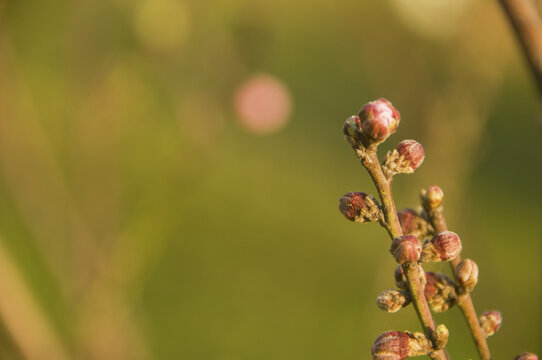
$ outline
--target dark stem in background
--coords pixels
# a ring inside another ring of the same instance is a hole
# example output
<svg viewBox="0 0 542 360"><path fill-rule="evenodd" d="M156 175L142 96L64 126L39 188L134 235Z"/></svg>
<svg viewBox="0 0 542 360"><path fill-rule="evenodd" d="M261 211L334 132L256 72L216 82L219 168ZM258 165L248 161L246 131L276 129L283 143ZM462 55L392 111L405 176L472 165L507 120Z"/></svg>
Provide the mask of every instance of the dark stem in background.
<svg viewBox="0 0 542 360"><path fill-rule="evenodd" d="M537 84L541 97L542 95L542 22L533 1L529 0L499 0L515 31L517 37L522 47L530 66Z"/></svg>
<svg viewBox="0 0 542 360"><path fill-rule="evenodd" d="M485 337L480 326L475 308L473 304L469 291L459 296L457 304L464 315L470 329L472 337L476 345L479 355L482 360L491 360L491 354ZM432 209L429 207L425 207L430 221L434 228L436 233L447 231L447 225L442 211L442 207L436 209ZM451 270L455 278L455 269L461 261L461 256L459 255L450 261Z"/></svg>

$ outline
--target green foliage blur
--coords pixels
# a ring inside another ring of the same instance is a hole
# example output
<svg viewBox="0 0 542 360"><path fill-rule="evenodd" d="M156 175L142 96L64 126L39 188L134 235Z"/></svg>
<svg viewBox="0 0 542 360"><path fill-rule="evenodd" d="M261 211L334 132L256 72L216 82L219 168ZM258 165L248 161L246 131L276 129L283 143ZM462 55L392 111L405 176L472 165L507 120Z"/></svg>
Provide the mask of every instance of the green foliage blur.
<svg viewBox="0 0 542 360"><path fill-rule="evenodd" d="M402 114L400 129L381 148L381 154L405 138L414 138L425 146L426 160L413 176L398 175L394 185L397 208L417 207L419 189L435 184L445 189L448 224L463 240L463 255L478 262L481 280L472 294L478 311L501 310L504 326L489 341L495 359L509 359L523 351L542 353L541 114L540 99L515 39L496 2L456 0L314 1L184 0L0 1L0 359L201 359L205 360L276 359L369 359L372 341L385 330L421 330L412 307L392 315L379 311L374 302L380 291L394 287L394 265L386 232L378 226L349 223L337 210L337 199L347 191L376 191L341 135L342 122L365 103L381 96L390 99ZM284 110L272 127L262 129L241 111L236 97L244 83L263 73L274 81L285 104L268 102L265 109ZM458 308L434 317L450 329L449 351L453 359L477 358L476 352ZM431 266L432 270L448 272L448 264Z"/></svg>

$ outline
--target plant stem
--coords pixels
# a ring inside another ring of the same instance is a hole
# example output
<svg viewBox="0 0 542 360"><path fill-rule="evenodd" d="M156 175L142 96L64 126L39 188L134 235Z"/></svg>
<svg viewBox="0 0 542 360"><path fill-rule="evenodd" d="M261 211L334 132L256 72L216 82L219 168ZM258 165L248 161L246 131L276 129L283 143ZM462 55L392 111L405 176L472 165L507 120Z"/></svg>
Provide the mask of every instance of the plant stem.
<svg viewBox="0 0 542 360"><path fill-rule="evenodd" d="M369 173L377 189L381 200L385 218L385 226L392 240L397 237L403 235L401 227L392 196L391 186L392 178L388 180L385 176L380 165L376 151L376 146L372 145L366 149L365 156L361 157L362 163ZM424 286L421 281L424 276L423 270L416 264L403 264L403 270L408 283L413 304L418 317L426 335L433 341L434 337L435 325L428 305L424 293ZM444 350L434 350L430 355L432 359L445 360L449 358Z"/></svg>
<svg viewBox="0 0 542 360"><path fill-rule="evenodd" d="M491 360L491 356L487 342L479 323L476 311L469 292L466 293L459 296L457 304L464 316L470 329L472 337L476 345L479 355L482 360ZM442 209L441 207L436 209L426 209L429 219L435 230L438 233L448 230ZM456 281L457 283L457 278L455 278L455 269L461 261L461 256L459 255L450 261L450 265Z"/></svg>
<svg viewBox="0 0 542 360"><path fill-rule="evenodd" d="M523 49L523 51L528 61L540 92L542 95L542 22L533 1L527 0L499 0L515 31L517 37Z"/></svg>

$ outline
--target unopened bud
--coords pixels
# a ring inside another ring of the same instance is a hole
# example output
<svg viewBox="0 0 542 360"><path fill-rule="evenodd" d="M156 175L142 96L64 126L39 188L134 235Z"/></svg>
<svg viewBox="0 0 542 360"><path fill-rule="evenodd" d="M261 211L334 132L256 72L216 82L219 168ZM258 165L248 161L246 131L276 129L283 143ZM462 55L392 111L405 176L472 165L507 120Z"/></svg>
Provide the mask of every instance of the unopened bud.
<svg viewBox="0 0 542 360"><path fill-rule="evenodd" d="M379 221L382 215L379 207L373 197L362 192L350 192L339 198L339 211L349 220L362 223Z"/></svg>
<svg viewBox="0 0 542 360"><path fill-rule="evenodd" d="M352 116L347 118L343 126L343 133L347 142L354 147L358 147L362 140L361 125L361 121L359 116Z"/></svg>
<svg viewBox="0 0 542 360"><path fill-rule="evenodd" d="M449 331L445 325L441 324L436 327L436 328L433 334L433 344L436 349L443 349L445 346L448 340L449 335Z"/></svg>
<svg viewBox="0 0 542 360"><path fill-rule="evenodd" d="M433 185L435 186L430 186L427 190L423 190L422 193L422 198L427 205L431 208L435 208L441 205L444 197L444 193L440 187Z"/></svg>
<svg viewBox="0 0 542 360"><path fill-rule="evenodd" d="M479 272L477 264L473 261L469 259L465 259L459 263L455 269L455 274L457 281L461 288L468 292L472 291L478 281L478 274Z"/></svg>
<svg viewBox="0 0 542 360"><path fill-rule="evenodd" d="M396 131L400 121L400 114L389 101L381 97L380 99L370 102L363 106L359 113L362 127L362 132L369 143L378 143L383 141Z"/></svg>
<svg viewBox="0 0 542 360"><path fill-rule="evenodd" d="M538 359L537 355L532 353L525 352L523 353L518 355L513 359L516 360L538 360Z"/></svg>
<svg viewBox="0 0 542 360"><path fill-rule="evenodd" d="M457 295L455 291L455 284L445 275L441 273L436 274L432 272L426 272L425 274L426 282L424 290L424 294L429 306L433 312L442 312L447 310L457 303Z"/></svg>
<svg viewBox="0 0 542 360"><path fill-rule="evenodd" d="M401 291L397 290L390 289L382 292L377 298L377 306L382 310L392 313L396 312L402 308L410 303L410 297L405 293Z"/></svg>
<svg viewBox="0 0 542 360"><path fill-rule="evenodd" d="M395 259L399 264L408 263L415 263L419 260L421 252L421 244L417 237L412 235L404 235L394 239L391 246L390 251L393 255Z"/></svg>
<svg viewBox="0 0 542 360"><path fill-rule="evenodd" d="M398 265L394 273L394 276L397 287L403 290L408 290L408 283L404 274L403 270L402 265Z"/></svg>
<svg viewBox="0 0 542 360"><path fill-rule="evenodd" d="M403 360L412 357L428 354L431 350L431 343L424 334L419 333L415 333L395 331L388 331L388 332L381 334L375 341L371 350L373 360Z"/></svg>
<svg viewBox="0 0 542 360"><path fill-rule="evenodd" d="M479 319L479 323L486 338L496 333L502 324L502 316L500 312L496 311L490 311L482 314Z"/></svg>
<svg viewBox="0 0 542 360"><path fill-rule="evenodd" d="M460 254L462 247L461 242L458 235L450 231L445 231L438 234L429 241L424 241L421 259L422 262L430 262L447 261L451 260Z"/></svg>
<svg viewBox="0 0 542 360"><path fill-rule="evenodd" d="M406 165L410 168L412 172L418 168L422 164L425 157L424 150L421 144L414 140L402 140L396 148L400 156L402 156Z"/></svg>
<svg viewBox="0 0 542 360"><path fill-rule="evenodd" d="M403 234L411 234L419 237L427 235L428 231L430 230L430 226L425 219L422 218L415 210L411 209L405 209L398 212L398 216L401 226Z"/></svg>

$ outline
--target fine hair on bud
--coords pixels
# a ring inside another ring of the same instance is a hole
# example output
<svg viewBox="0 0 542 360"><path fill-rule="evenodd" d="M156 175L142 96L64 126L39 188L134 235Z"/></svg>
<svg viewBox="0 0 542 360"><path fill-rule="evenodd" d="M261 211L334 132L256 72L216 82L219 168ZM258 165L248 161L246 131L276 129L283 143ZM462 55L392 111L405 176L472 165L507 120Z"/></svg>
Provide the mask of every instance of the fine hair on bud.
<svg viewBox="0 0 542 360"><path fill-rule="evenodd" d="M406 166L412 171L416 170L423 162L425 157L424 150L421 144L414 140L404 140L399 143L396 149L398 151L399 155L403 157Z"/></svg>
<svg viewBox="0 0 542 360"><path fill-rule="evenodd" d="M399 264L410 263L415 263L419 260L421 252L421 244L417 237L413 235L404 235L394 239L390 248L390 252L391 252L395 259Z"/></svg>
<svg viewBox="0 0 542 360"><path fill-rule="evenodd" d="M486 338L496 333L502 324L502 314L498 311L489 311L482 314L479 319L479 323Z"/></svg>
<svg viewBox="0 0 542 360"><path fill-rule="evenodd" d="M363 135L367 140L369 144L382 142L395 132L400 122L400 114L391 103L391 102L383 98L382 98L372 101L363 106L359 113L359 117L361 121Z"/></svg>
<svg viewBox="0 0 542 360"><path fill-rule="evenodd" d="M455 274L457 281L461 288L468 292L472 291L478 281L478 277L479 271L478 267L476 263L470 259L464 259L459 263L455 269Z"/></svg>
<svg viewBox="0 0 542 360"><path fill-rule="evenodd" d="M396 331L388 331L388 332L381 334L375 341L371 350L373 360L405 360L409 355L409 350L410 336L404 332Z"/></svg>
<svg viewBox="0 0 542 360"><path fill-rule="evenodd" d="M461 253L462 245L459 236L453 232L449 231L445 231L438 234L428 241L424 241L421 259L422 262L429 262L448 261L453 259Z"/></svg>
<svg viewBox="0 0 542 360"><path fill-rule="evenodd" d="M382 292L377 298L377 306L382 310L390 313L394 313L410 303L410 299L409 295L402 291L393 289L389 289Z"/></svg>
<svg viewBox="0 0 542 360"><path fill-rule="evenodd" d="M513 359L516 360L538 360L538 358L536 354L527 352L525 352L518 355Z"/></svg>
<svg viewBox="0 0 542 360"><path fill-rule="evenodd" d="M349 192L341 197L339 200L339 210L347 219L351 221L364 223L365 222L372 222L379 221L381 216L381 212L379 207L373 197L362 192Z"/></svg>

